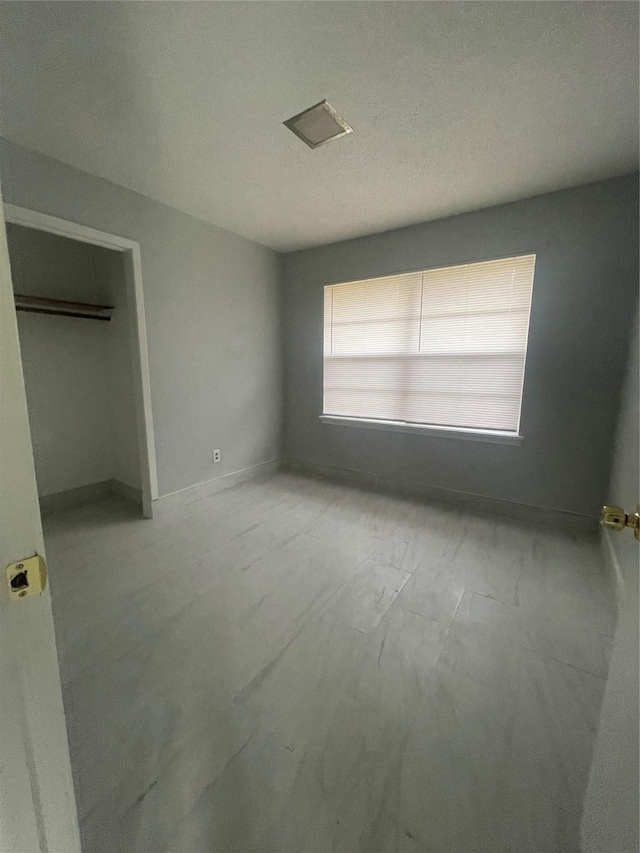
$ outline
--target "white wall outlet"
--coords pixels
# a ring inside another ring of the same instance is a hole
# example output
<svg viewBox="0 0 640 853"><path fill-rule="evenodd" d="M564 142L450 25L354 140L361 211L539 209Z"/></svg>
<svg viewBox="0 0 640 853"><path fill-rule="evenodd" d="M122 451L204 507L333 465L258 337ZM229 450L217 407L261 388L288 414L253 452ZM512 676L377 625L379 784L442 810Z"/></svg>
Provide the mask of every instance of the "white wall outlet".
<svg viewBox="0 0 640 853"><path fill-rule="evenodd" d="M212 452L212 460L214 464L220 463L221 459L221 451L218 449L214 449Z"/></svg>

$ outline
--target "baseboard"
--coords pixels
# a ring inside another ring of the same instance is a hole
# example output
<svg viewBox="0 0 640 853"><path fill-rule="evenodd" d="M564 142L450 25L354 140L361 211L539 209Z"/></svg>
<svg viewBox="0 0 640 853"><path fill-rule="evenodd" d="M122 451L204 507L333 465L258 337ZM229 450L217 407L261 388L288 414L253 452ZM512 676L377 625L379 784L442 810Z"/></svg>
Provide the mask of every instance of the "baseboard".
<svg viewBox="0 0 640 853"><path fill-rule="evenodd" d="M585 533L594 533L597 529L598 519L569 512L508 501L434 486L427 484L387 477L378 474L286 457L284 468L311 476L337 480L362 487L403 495L417 499L459 507L472 511L497 515L537 526L557 528L572 532Z"/></svg>
<svg viewBox="0 0 640 853"><path fill-rule="evenodd" d="M116 495L138 506L142 506L142 490L132 486L116 479L112 479L110 482L111 488L110 490L112 494Z"/></svg>
<svg viewBox="0 0 640 853"><path fill-rule="evenodd" d="M49 495L39 497L40 511L42 516L47 516L59 512L73 509L102 500L109 496L114 494L139 506L142 506L142 494L140 490L115 479L111 479L85 485Z"/></svg>
<svg viewBox="0 0 640 853"><path fill-rule="evenodd" d="M39 497L41 515L46 516L54 513L72 509L104 499L112 492L111 479L74 488L60 492Z"/></svg>
<svg viewBox="0 0 640 853"><path fill-rule="evenodd" d="M211 496L216 493L257 477L272 475L282 467L282 460L278 458L262 463L207 481L186 488L160 497L153 501L153 518L167 512L198 501Z"/></svg>
<svg viewBox="0 0 640 853"><path fill-rule="evenodd" d="M623 573L618 559L614 545L611 531L606 529L602 529L600 537L603 559L607 572L614 582L618 606L620 608L624 599L624 590L625 586Z"/></svg>

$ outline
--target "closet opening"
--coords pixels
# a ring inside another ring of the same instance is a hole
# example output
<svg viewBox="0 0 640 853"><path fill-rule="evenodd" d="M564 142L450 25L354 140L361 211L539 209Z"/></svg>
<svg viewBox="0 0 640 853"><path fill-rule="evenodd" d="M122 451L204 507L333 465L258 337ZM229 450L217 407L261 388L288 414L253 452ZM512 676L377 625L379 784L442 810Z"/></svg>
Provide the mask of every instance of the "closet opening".
<svg viewBox="0 0 640 853"><path fill-rule="evenodd" d="M29 211L7 210L7 233L37 484L42 516L104 500L111 494L125 500L143 516L152 517L152 502L157 496L139 249L136 243Z"/></svg>

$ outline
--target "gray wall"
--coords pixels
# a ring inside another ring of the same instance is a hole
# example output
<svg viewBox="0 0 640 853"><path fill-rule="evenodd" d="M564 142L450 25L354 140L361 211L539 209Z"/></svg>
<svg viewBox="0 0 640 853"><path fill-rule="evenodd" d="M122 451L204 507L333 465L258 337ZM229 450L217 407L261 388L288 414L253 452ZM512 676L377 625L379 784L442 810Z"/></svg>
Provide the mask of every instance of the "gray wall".
<svg viewBox="0 0 640 853"><path fill-rule="evenodd" d="M611 454L610 449L621 386L620 365L624 363L637 292L638 176L628 176L442 220L286 255L283 293L285 389L285 454L289 457L513 502L595 516L606 493ZM318 418L322 410L323 284L424 268L531 252L537 255L521 428L525 443L513 446L385 432L322 424Z"/></svg>
<svg viewBox="0 0 640 853"><path fill-rule="evenodd" d="M638 703L639 683L639 548L630 531L607 534L621 574L621 609L612 654L582 822L583 846L584 853L601 853L608 851L619 853L637 853L640 844L639 813L639 715ZM610 503L622 505L629 512L633 512L640 502L640 468L639 464L640 420L638 336L638 322L636 318L636 333L629 360L626 380L616 438L612 477L608 495Z"/></svg>
<svg viewBox="0 0 640 853"><path fill-rule="evenodd" d="M281 260L273 251L115 185L3 140L0 146L0 164L5 201L93 227L140 242L150 369L151 391L160 496L280 456L281 409L281 376L278 298ZM222 449L222 462L214 467L210 458L213 447Z"/></svg>

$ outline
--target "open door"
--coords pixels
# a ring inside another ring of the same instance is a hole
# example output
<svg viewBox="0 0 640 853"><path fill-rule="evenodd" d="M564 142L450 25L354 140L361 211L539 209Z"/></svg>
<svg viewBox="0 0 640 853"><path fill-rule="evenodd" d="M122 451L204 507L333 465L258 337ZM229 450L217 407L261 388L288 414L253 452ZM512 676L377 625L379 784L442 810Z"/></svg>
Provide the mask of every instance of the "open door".
<svg viewBox="0 0 640 853"><path fill-rule="evenodd" d="M0 850L9 853L81 853L59 675L49 589L32 594L27 583L23 596L10 598L6 566L36 554L45 556L20 354L2 201L0 190L0 561L1 567L0 588Z"/></svg>
<svg viewBox="0 0 640 853"><path fill-rule="evenodd" d="M640 848L639 781L639 624L640 530L634 538L631 528L638 522L635 514L640 502L640 467L639 463L640 421L638 337L638 318L636 318L635 337L631 350L616 437L614 462L608 499L626 510L626 516L615 529L603 531L611 569L617 574L620 611L598 730L582 822L582 853L636 853Z"/></svg>

